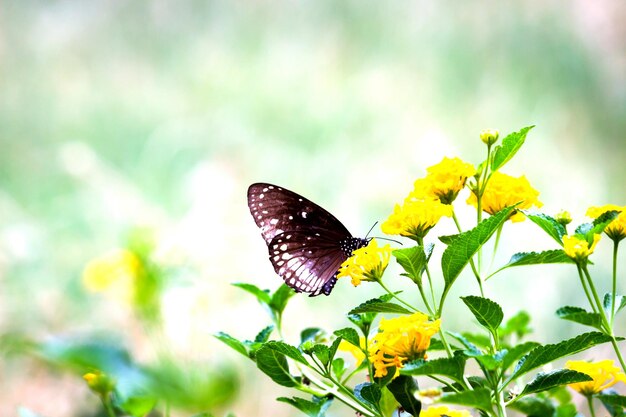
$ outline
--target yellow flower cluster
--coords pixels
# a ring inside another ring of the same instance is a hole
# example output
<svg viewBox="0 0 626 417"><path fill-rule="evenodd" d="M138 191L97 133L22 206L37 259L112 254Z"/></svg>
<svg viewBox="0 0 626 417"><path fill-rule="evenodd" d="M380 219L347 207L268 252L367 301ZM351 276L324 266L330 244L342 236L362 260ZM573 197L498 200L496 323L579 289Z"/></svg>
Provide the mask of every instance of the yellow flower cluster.
<svg viewBox="0 0 626 417"><path fill-rule="evenodd" d="M613 241L619 241L626 237L626 206L619 206L611 204L597 207L591 207L587 210L586 215L592 218L596 219L604 213L608 211L619 211L620 213L610 224L605 230L605 232Z"/></svg>
<svg viewBox="0 0 626 417"><path fill-rule="evenodd" d="M594 234L593 238L593 242L590 247L588 242L580 235L569 235L563 236L563 240L564 250L567 256L576 261L584 261L594 252L595 248L601 237L601 234Z"/></svg>
<svg viewBox="0 0 626 417"><path fill-rule="evenodd" d="M368 245L358 249L353 252L352 256L342 263L338 273L337 278L345 277L349 276L353 285L358 286L363 281L376 281L380 280L389 262L392 250L389 244L382 247L378 246L376 239L372 239Z"/></svg>
<svg viewBox="0 0 626 417"><path fill-rule="evenodd" d="M393 212L381 226L382 231L387 234L406 236L416 240L422 239L435 224L444 216L451 217L453 210L451 204L465 185L467 178L475 174L475 170L472 165L464 162L458 158L444 158L441 162L428 168L426 177L416 180L414 184L414 189L407 197L402 205L396 205Z"/></svg>
<svg viewBox="0 0 626 417"><path fill-rule="evenodd" d="M452 410L447 407L443 406L437 406L435 407L429 407L428 409L421 411L419 417L471 417L471 414L466 410Z"/></svg>
<svg viewBox="0 0 626 417"><path fill-rule="evenodd" d="M87 289L96 292L110 292L117 298L130 302L134 296L135 281L140 276L142 268L140 259L133 253L127 250L118 249L110 252L89 262L86 266L83 275L83 282Z"/></svg>
<svg viewBox="0 0 626 417"><path fill-rule="evenodd" d="M519 203L517 208L522 209L526 209L534 206L540 208L543 204L538 200L539 192L533 188L524 176L516 178L499 172L494 172L491 176L482 196L482 210L492 215L514 204ZM524 220L524 215L516 211L510 218L512 222L518 222ZM466 202L477 207L477 198L474 190Z"/></svg>
<svg viewBox="0 0 626 417"><path fill-rule="evenodd" d="M389 368L396 367L396 375L405 362L425 358L425 352L429 348L431 337L439 331L441 320L429 321L427 316L421 313L415 313L409 316L403 316L391 319L381 319L379 326L379 332L372 338L368 353L375 370L375 377L383 377L387 375Z"/></svg>
<svg viewBox="0 0 626 417"><path fill-rule="evenodd" d="M568 361L565 366L569 369L584 373L594 379L591 381L569 384L569 386L578 392L587 396L596 394L606 389L611 387L619 382L626 383L626 376L619 368L615 366L613 360L605 360L597 362L575 361Z"/></svg>
<svg viewBox="0 0 626 417"><path fill-rule="evenodd" d="M440 218L444 216L451 217L453 212L453 206L441 203L438 199L425 199L421 200L408 200L402 205L396 204L394 211L389 217L381 226L381 229L385 234L406 236L415 239L421 239L427 234L430 229L436 225Z"/></svg>

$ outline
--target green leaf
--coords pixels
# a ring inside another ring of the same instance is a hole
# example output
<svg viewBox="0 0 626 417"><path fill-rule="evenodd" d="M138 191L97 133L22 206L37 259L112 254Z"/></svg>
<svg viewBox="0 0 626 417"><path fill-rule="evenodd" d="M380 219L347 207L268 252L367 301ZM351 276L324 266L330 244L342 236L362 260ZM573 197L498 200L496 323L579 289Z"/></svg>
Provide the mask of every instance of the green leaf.
<svg viewBox="0 0 626 417"><path fill-rule="evenodd" d="M355 314L348 314L347 318L361 330L363 334L368 334L371 326L378 313L374 312L369 313ZM377 302L386 302L390 301L394 297L390 294L386 294L381 296L367 301L359 306L359 307L365 304Z"/></svg>
<svg viewBox="0 0 626 417"><path fill-rule="evenodd" d="M598 399L604 403L614 407L626 408L626 396L615 394L599 394L594 397Z"/></svg>
<svg viewBox="0 0 626 417"><path fill-rule="evenodd" d="M626 297L621 295L616 295L615 300L616 307L615 312L616 313L623 309L626 305ZM611 299L612 293L605 293L603 301L603 306L606 313L610 316L611 312Z"/></svg>
<svg viewBox="0 0 626 417"><path fill-rule="evenodd" d="M245 283L232 283L231 285L242 289L252 294L256 297L258 301L264 304L269 305L271 300L268 290L262 290L256 286L251 284Z"/></svg>
<svg viewBox="0 0 626 417"><path fill-rule="evenodd" d="M404 249L397 249L392 252L392 254L405 271L402 275L407 276L421 287L421 279L427 265L429 257L432 253L432 249L433 245L429 245L430 248L425 249L423 246L416 246Z"/></svg>
<svg viewBox="0 0 626 417"><path fill-rule="evenodd" d="M244 343L233 337L223 332L219 332L213 335L215 337L236 351L247 357L248 357L248 350Z"/></svg>
<svg viewBox="0 0 626 417"><path fill-rule="evenodd" d="M541 228L550 236L561 246L563 246L562 237L567 234L567 232L564 226L558 222L552 217L545 214L533 214L529 212L524 210L520 210L526 217Z"/></svg>
<svg viewBox="0 0 626 417"><path fill-rule="evenodd" d="M342 329L336 330L334 333L335 335L342 338L353 345L357 347L360 347L360 339L358 333L352 328L344 328Z"/></svg>
<svg viewBox="0 0 626 417"><path fill-rule="evenodd" d="M116 396L115 405L121 409L127 414L133 417L142 417L146 415L153 409L157 402L156 398L149 396L133 396L122 399Z"/></svg>
<svg viewBox="0 0 626 417"><path fill-rule="evenodd" d="M607 226L618 216L620 212L612 210L614 211L608 211L604 213L598 217L591 223L585 223L580 225L576 228L575 233L584 236L586 240L590 243L593 241L593 235L602 233Z"/></svg>
<svg viewBox="0 0 626 417"><path fill-rule="evenodd" d="M286 356L277 350L271 348L266 344L256 352L256 359L257 367L275 382L280 385L287 387L293 387L298 385L294 378L290 373Z"/></svg>
<svg viewBox="0 0 626 417"><path fill-rule="evenodd" d="M494 154L491 164L491 170L496 171L502 167L506 163L516 154L523 144L529 131L535 126L533 125L522 128L519 132L514 132L506 136L502 141L502 145L495 147Z"/></svg>
<svg viewBox="0 0 626 417"><path fill-rule="evenodd" d="M559 406L558 405L556 412L556 417L582 417L582 415L578 413L575 405L571 404L564 404Z"/></svg>
<svg viewBox="0 0 626 417"><path fill-rule="evenodd" d="M490 275L489 277L493 276L498 273L507 268L518 266L561 263L575 263L572 259L567 256L563 250L559 249L555 250L549 250L541 252L527 252L517 253L512 256L509 262Z"/></svg>
<svg viewBox="0 0 626 417"><path fill-rule="evenodd" d="M378 313L384 313L407 314L413 314L413 312L400 305L389 302L385 302L379 299L374 299L365 302L361 304L349 312L349 314Z"/></svg>
<svg viewBox="0 0 626 417"><path fill-rule="evenodd" d="M439 358L426 361L427 360L418 360L411 362L405 364L401 370L400 373L404 375L411 375L415 376L420 375L439 375L447 377L459 383L463 383L463 377L465 366L465 358L461 355L456 355L451 358Z"/></svg>
<svg viewBox="0 0 626 417"><path fill-rule="evenodd" d="M502 365L504 370L508 369L514 362L524 355L540 345L539 343L530 341L529 342L521 343L514 346L508 349L506 353L503 357L503 361Z"/></svg>
<svg viewBox="0 0 626 417"><path fill-rule="evenodd" d="M494 354L485 354L474 357L486 370L493 371L502 366L503 361L502 358L506 353L506 349Z"/></svg>
<svg viewBox="0 0 626 417"><path fill-rule="evenodd" d="M470 260L489 239L498 228L507 220L514 209L513 206L504 209L487 219L482 221L476 228L458 235L446 249L443 253L441 263L445 282L444 297L461 272Z"/></svg>
<svg viewBox="0 0 626 417"><path fill-rule="evenodd" d="M321 397L323 398L314 397L312 401L297 397L288 398L286 397L278 397L277 401L283 402L291 405L310 417L320 417L324 416L326 411L332 402L332 400L328 397Z"/></svg>
<svg viewBox="0 0 626 417"><path fill-rule="evenodd" d="M274 311L280 316L284 310L286 306L289 299L295 294L294 290L285 284L282 284L274 293L271 297L269 304L273 311Z"/></svg>
<svg viewBox="0 0 626 417"><path fill-rule="evenodd" d="M382 396L381 388L376 384L366 382L356 386L354 389L354 393L357 398L376 407Z"/></svg>
<svg viewBox="0 0 626 417"><path fill-rule="evenodd" d="M322 344L317 344L313 346L312 350L315 355L320 361L322 363L324 367L327 367L330 362L331 358L330 351L329 347L326 346Z"/></svg>
<svg viewBox="0 0 626 417"><path fill-rule="evenodd" d="M559 343L536 347L519 361L514 372L510 378L512 380L530 371L560 358L580 352L599 344L610 342L612 340L610 336L597 332L589 332Z"/></svg>
<svg viewBox="0 0 626 417"><path fill-rule="evenodd" d="M493 334L495 334L503 319L503 312L500 306L495 302L489 299L476 296L466 296L461 298L481 325L485 327Z"/></svg>
<svg viewBox="0 0 626 417"><path fill-rule="evenodd" d="M307 328L302 330L300 334L301 345L302 344L308 341L311 341L315 343L320 343L328 339L326 333L323 329L317 328Z"/></svg>
<svg viewBox="0 0 626 417"><path fill-rule="evenodd" d="M439 402L461 405L479 409L486 411L491 411L491 399L490 390L486 388L477 388L477 389L456 393L446 394L440 398Z"/></svg>
<svg viewBox="0 0 626 417"><path fill-rule="evenodd" d="M581 324L597 328L597 329L602 330L602 319L600 314L594 313L589 312L584 309L579 307L569 306L565 306L560 308L556 311L556 315L560 318L566 320L572 321Z"/></svg>
<svg viewBox="0 0 626 417"><path fill-rule="evenodd" d="M331 367L333 372L338 379L341 379L348 368L343 358L335 358L332 362Z"/></svg>
<svg viewBox="0 0 626 417"><path fill-rule="evenodd" d="M452 332L446 332L449 334L460 342L467 349L464 353L470 356L474 357L482 355L482 351L475 345L462 335L458 333Z"/></svg>
<svg viewBox="0 0 626 417"><path fill-rule="evenodd" d="M263 345L263 348L271 349L280 353L294 360L303 364L308 365L308 363L305 358L302 354L297 348L286 343L281 341L269 341Z"/></svg>
<svg viewBox="0 0 626 417"><path fill-rule="evenodd" d="M416 399L415 394L419 389L416 381L412 377L404 375L400 375L395 378L386 386L393 395L397 402L401 405L405 412L415 417L419 417L422 406L420 401Z"/></svg>
<svg viewBox="0 0 626 417"><path fill-rule="evenodd" d="M520 395L526 395L545 391L556 387L578 382L591 381L592 379L589 375L576 371L568 369L560 369L545 373L540 373L531 381L527 384Z"/></svg>
<svg viewBox="0 0 626 417"><path fill-rule="evenodd" d="M255 338L253 342L260 343L266 343L269 338L269 337L274 329L274 325L269 325L258 333Z"/></svg>
<svg viewBox="0 0 626 417"><path fill-rule="evenodd" d="M525 415L532 417L546 417L553 416L556 410L553 404L549 399L534 396L532 397L525 397L518 400L511 404L509 408L519 411Z"/></svg>
<svg viewBox="0 0 626 417"><path fill-rule="evenodd" d="M530 315L524 311L520 311L515 315L510 318L506 323L499 331L500 336L504 337L509 335L515 333L518 338L521 338L533 331L529 326L530 320Z"/></svg>

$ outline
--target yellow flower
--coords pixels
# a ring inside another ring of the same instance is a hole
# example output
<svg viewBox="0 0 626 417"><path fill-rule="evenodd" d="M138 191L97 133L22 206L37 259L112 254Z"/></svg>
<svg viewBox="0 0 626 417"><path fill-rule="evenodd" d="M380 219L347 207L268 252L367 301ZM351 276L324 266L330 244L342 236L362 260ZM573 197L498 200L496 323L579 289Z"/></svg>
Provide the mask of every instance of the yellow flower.
<svg viewBox="0 0 626 417"><path fill-rule="evenodd" d="M586 215L595 219L599 217L604 213L608 211L619 211L620 213L607 227L604 231L612 240L619 241L626 237L626 206L619 206L610 204L598 207L590 207L587 211Z"/></svg>
<svg viewBox="0 0 626 417"><path fill-rule="evenodd" d="M522 209L526 209L532 206L541 207L543 204L537 199L539 192L533 188L524 176L516 178L499 172L494 172L491 176L482 197L482 210L492 215L513 204L520 203L517 208ZM516 222L523 221L525 217L522 213L516 212L510 217L511 221ZM477 207L477 199L474 190L466 202Z"/></svg>
<svg viewBox="0 0 626 417"><path fill-rule="evenodd" d="M139 258L133 253L127 250L118 249L110 252L89 262L86 266L83 275L83 282L87 289L96 292L109 292L113 294L118 298L130 302L134 296L135 281L141 273L142 266Z"/></svg>
<svg viewBox="0 0 626 417"><path fill-rule="evenodd" d="M406 200L402 206L396 205L393 212L389 217L381 226L382 231L387 234L406 236L416 240L424 237L432 227L434 227L442 216L452 217L453 209L451 205L444 204L438 200L434 199L424 199L422 200Z"/></svg>
<svg viewBox="0 0 626 417"><path fill-rule="evenodd" d="M426 410L421 411L418 417L471 417L471 414L466 410L452 410L447 407L443 406L438 406L436 407L430 407Z"/></svg>
<svg viewBox="0 0 626 417"><path fill-rule="evenodd" d="M89 388L94 392L102 396L105 396L112 392L115 386L114 380L104 373L100 371L96 370L95 371L86 373L83 376L83 378L86 382Z"/></svg>
<svg viewBox="0 0 626 417"><path fill-rule="evenodd" d="M337 278L351 276L351 281L354 286L358 286L363 281L376 281L380 280L389 262L392 250L389 244L383 247L379 247L376 240L372 239L368 245L358 249L353 252L352 256L342 263L338 273Z"/></svg>
<svg viewBox="0 0 626 417"><path fill-rule="evenodd" d="M348 352L355 358L356 362L357 369L361 364L365 358L365 352L364 354L365 344L365 338L361 335L360 342L360 347L356 346L344 339L342 339L338 347L338 349L343 351Z"/></svg>
<svg viewBox="0 0 626 417"><path fill-rule="evenodd" d="M451 204L465 184L467 178L473 176L476 172L473 165L465 162L458 158L450 158L444 157L440 163L427 168L427 175L425 179L416 181L414 193L426 197L432 196L438 198L443 204ZM423 193L428 190L428 194Z"/></svg>
<svg viewBox="0 0 626 417"><path fill-rule="evenodd" d="M626 383L626 376L619 368L615 366L613 360L604 360L599 362L573 361L568 361L565 366L569 369L584 373L594 379L591 381L569 384L569 386L578 392L587 396L599 393L604 390L611 387L619 382Z"/></svg>
<svg viewBox="0 0 626 417"><path fill-rule="evenodd" d="M488 145L492 145L498 140L499 136L499 131L495 129L484 129L486 130L481 131L480 136L481 140L486 144Z"/></svg>
<svg viewBox="0 0 626 417"><path fill-rule="evenodd" d="M386 320L382 318L379 327L379 332L372 338L368 353L375 370L375 377L384 377L388 373L388 368L396 367L396 376L400 369L406 361L411 361L426 358L425 352L430 345L431 337L439 331L440 325L440 320L429 322L427 316L419 312L408 316L403 316Z"/></svg>
<svg viewBox="0 0 626 417"><path fill-rule="evenodd" d="M594 234L591 246L589 246L589 242L579 235L569 235L563 236L563 240L564 250L567 256L576 261L584 261L593 253L595 248L601 237L601 234Z"/></svg>

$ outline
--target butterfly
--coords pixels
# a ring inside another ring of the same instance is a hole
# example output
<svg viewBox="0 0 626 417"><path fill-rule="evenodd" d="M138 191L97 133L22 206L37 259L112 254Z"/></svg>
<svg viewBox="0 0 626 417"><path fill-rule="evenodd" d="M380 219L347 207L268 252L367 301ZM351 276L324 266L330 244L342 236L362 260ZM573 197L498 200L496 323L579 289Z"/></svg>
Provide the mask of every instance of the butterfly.
<svg viewBox="0 0 626 417"><path fill-rule="evenodd" d="M355 238L338 219L321 207L300 195L281 187L265 183L255 183L250 186L247 193L249 209L268 246L270 260L276 272L286 284L297 292L309 293L311 297L322 294L329 295L337 281L338 270L343 262L351 256L354 250L366 246L372 238Z"/></svg>

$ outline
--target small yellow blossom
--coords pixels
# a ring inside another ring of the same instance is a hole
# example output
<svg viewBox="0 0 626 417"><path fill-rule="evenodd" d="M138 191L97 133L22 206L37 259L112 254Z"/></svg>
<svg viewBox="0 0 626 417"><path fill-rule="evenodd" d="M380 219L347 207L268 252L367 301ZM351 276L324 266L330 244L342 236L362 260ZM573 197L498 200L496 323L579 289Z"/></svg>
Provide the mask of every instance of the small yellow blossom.
<svg viewBox="0 0 626 417"><path fill-rule="evenodd" d="M543 204L537 199L539 192L533 188L524 176L516 178L499 172L494 172L491 176L484 192L482 199L482 210L492 215L511 205L518 203L517 209L526 209L534 206L540 208ZM513 222L523 221L525 217L522 213L514 212L510 219ZM477 207L477 199L474 190L466 202Z"/></svg>
<svg viewBox="0 0 626 417"><path fill-rule="evenodd" d="M439 220L443 216L451 217L453 212L452 206L443 203L435 199L424 199L422 200L406 200L402 206L396 205L393 212L389 217L381 226L382 231L387 234L394 235L400 235L416 239L422 239L428 232Z"/></svg>
<svg viewBox="0 0 626 417"><path fill-rule="evenodd" d="M484 129L486 130L481 131L480 136L481 140L486 144L488 145L492 145L498 140L499 136L499 131L495 129Z"/></svg>
<svg viewBox="0 0 626 417"><path fill-rule="evenodd" d="M358 249L353 252L352 256L342 263L337 276L339 278L347 276L351 276L351 281L354 286L358 286L363 281L376 281L380 280L389 262L392 250L388 244L383 247L378 246L376 239L372 239L368 245Z"/></svg>
<svg viewBox="0 0 626 417"><path fill-rule="evenodd" d="M356 367L358 368L366 357L364 352L365 346L365 338L361 335L360 342L360 347L356 346L344 339L342 339L337 349L350 353L355 358L356 362Z"/></svg>
<svg viewBox="0 0 626 417"><path fill-rule="evenodd" d="M379 332L372 338L368 353L375 370L375 377L382 377L386 376L389 368L396 367L396 376L400 369L406 361L410 361L426 358L426 351L430 345L431 337L439 331L440 325L440 319L431 322L426 315L418 312L408 316L403 316L391 319L381 319L379 326Z"/></svg>
<svg viewBox="0 0 626 417"><path fill-rule="evenodd" d="M601 234L594 234L591 246L589 246L589 242L579 235L569 235L563 236L563 240L564 250L567 256L576 261L584 261L593 253L595 248L601 237Z"/></svg>
<svg viewBox="0 0 626 417"><path fill-rule="evenodd" d="M560 212L556 214L555 220L559 223L564 226L572 222L572 218L570 213L567 211L563 210Z"/></svg>
<svg viewBox="0 0 626 417"><path fill-rule="evenodd" d="M83 275L83 282L87 289L96 292L102 292L106 291L112 293L118 298L130 302L134 296L135 282L141 272L142 265L138 257L133 253L127 250L118 249L110 252L89 262L86 266Z"/></svg>
<svg viewBox="0 0 626 417"><path fill-rule="evenodd" d="M575 361L568 361L565 366L569 369L584 373L594 379L591 381L569 384L569 386L578 392L587 396L599 393L604 390L611 387L619 382L626 383L626 376L619 368L615 366L613 360L605 360L597 362Z"/></svg>
<svg viewBox="0 0 626 417"><path fill-rule="evenodd" d="M94 392L102 396L105 396L112 392L115 386L114 380L104 373L95 369L94 371L83 374L83 379L85 380L89 388Z"/></svg>
<svg viewBox="0 0 626 417"><path fill-rule="evenodd" d="M419 417L471 417L471 414L466 410L452 410L445 406L437 406L435 407L429 407L428 409L424 410L420 413Z"/></svg>
<svg viewBox="0 0 626 417"><path fill-rule="evenodd" d="M444 157L440 163L427 168L427 175L425 179L416 181L414 193L424 195L425 197L432 196L438 198L443 204L451 204L454 200L460 191L465 185L467 178L473 176L476 172L473 165L465 162L458 158L450 158ZM427 190L423 187L428 183L429 191L429 195L421 194Z"/></svg>
<svg viewBox="0 0 626 417"><path fill-rule="evenodd" d="M599 217L604 213L608 211L619 211L620 213L606 228L604 231L608 237L615 241L620 241L626 237L626 206L619 206L611 204L598 207L590 207L587 211L586 215L595 219Z"/></svg>

